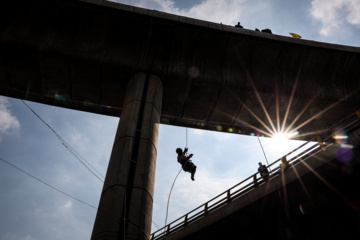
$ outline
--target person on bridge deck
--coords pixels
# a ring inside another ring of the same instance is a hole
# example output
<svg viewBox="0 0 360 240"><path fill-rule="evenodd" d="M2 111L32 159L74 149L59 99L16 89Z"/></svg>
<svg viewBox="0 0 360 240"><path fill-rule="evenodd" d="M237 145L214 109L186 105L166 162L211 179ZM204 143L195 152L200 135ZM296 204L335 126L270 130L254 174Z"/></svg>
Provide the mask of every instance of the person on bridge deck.
<svg viewBox="0 0 360 240"><path fill-rule="evenodd" d="M284 172L284 166L281 162L279 165L279 170L278 168L277 174L280 174Z"/></svg>
<svg viewBox="0 0 360 240"><path fill-rule="evenodd" d="M283 156L281 159L281 160L284 170L288 170L286 169L290 168L290 165L286 158L286 156Z"/></svg>
<svg viewBox="0 0 360 240"><path fill-rule="evenodd" d="M272 31L269 29L262 29L261 32L269 33L272 34Z"/></svg>
<svg viewBox="0 0 360 240"><path fill-rule="evenodd" d="M237 25L234 26L237 28L242 28L244 27L240 25L240 22L238 22Z"/></svg>
<svg viewBox="0 0 360 240"><path fill-rule="evenodd" d="M191 178L193 181L195 180L194 177L196 171L196 167L192 162L190 159L193 155L193 154L188 155L190 156L186 156L186 154L188 150L188 148L184 148L184 152L181 148L177 148L176 151L177 155L178 153L177 161L182 165L182 169L187 172L190 172L191 174Z"/></svg>
<svg viewBox="0 0 360 240"><path fill-rule="evenodd" d="M261 32L263 32L272 34L272 31L269 29L262 29ZM261 31L257 28L255 28L255 32L256 31L260 32Z"/></svg>
<svg viewBox="0 0 360 240"><path fill-rule="evenodd" d="M269 172L266 166L264 165L260 162L258 163L259 165L258 171L260 175L264 180L265 181L267 181L269 178Z"/></svg>

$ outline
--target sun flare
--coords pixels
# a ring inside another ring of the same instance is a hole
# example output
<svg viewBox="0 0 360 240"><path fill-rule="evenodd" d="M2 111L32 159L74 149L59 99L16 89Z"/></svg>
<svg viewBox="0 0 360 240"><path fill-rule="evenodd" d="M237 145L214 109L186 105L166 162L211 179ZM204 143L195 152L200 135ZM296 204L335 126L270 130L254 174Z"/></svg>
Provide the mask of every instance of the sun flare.
<svg viewBox="0 0 360 240"><path fill-rule="evenodd" d="M276 135L275 133L273 137L272 137L274 141L278 142L282 142L287 140L289 139L287 135L285 134L280 133L276 133Z"/></svg>
<svg viewBox="0 0 360 240"><path fill-rule="evenodd" d="M284 133L278 132L276 133L266 140L265 139L263 140L269 151L269 154L273 154L274 158L282 157L280 156L287 153L291 150L297 147L299 143L296 141L292 141L294 136L298 134L294 133Z"/></svg>

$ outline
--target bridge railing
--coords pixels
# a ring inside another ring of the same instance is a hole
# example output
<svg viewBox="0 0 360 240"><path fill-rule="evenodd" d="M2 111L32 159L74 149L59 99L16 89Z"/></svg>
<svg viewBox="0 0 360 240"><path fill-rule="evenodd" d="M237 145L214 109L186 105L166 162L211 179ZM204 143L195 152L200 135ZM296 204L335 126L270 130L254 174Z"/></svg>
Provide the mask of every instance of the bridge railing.
<svg viewBox="0 0 360 240"><path fill-rule="evenodd" d="M262 184L264 181L261 177L257 178L258 171L247 178L243 180L229 189L223 192L196 208L163 227L152 233L151 240L165 239L167 235L176 231L191 223L196 221L210 212L222 207L236 198L240 197ZM338 132L351 128L360 127L360 112L356 112L340 122L336 124L330 129L317 136L316 138L306 142L293 150L282 157L271 163L268 167L270 167L280 162L289 164L289 167L306 160L320 151L326 146L332 144L334 140L333 136ZM274 168L270 171L269 178L277 176L280 168L279 166ZM340 127L339 126L344 123L344 126ZM295 156L291 155L295 154Z"/></svg>

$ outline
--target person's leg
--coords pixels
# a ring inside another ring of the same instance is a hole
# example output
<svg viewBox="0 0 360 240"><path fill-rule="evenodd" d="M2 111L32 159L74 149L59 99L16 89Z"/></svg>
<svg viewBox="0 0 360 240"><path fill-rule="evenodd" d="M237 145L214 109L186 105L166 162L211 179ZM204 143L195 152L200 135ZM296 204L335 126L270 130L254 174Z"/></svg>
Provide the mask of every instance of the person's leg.
<svg viewBox="0 0 360 240"><path fill-rule="evenodd" d="M191 179L194 181L195 180L194 177L196 171L196 167L194 164L191 172Z"/></svg>

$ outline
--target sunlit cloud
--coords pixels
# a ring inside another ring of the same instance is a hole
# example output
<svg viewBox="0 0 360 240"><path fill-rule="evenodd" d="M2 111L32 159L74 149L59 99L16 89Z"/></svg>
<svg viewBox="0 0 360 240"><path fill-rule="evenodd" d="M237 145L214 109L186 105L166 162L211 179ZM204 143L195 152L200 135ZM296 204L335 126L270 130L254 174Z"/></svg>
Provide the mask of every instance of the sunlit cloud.
<svg viewBox="0 0 360 240"><path fill-rule="evenodd" d="M242 0L206 0L195 6L188 10L182 10L180 13L183 15L203 20L211 21L219 23L223 23L230 24L238 20L242 14L242 10L241 5L246 1ZM236 9L239 11L232 11ZM223 6L220 9L219 6Z"/></svg>
<svg viewBox="0 0 360 240"><path fill-rule="evenodd" d="M202 136L202 134L203 136L205 132L203 131L205 130L195 129L190 129L189 133L196 135Z"/></svg>
<svg viewBox="0 0 360 240"><path fill-rule="evenodd" d="M312 17L318 21L320 21L322 25L320 32L323 36L328 36L335 33L335 31L339 29L345 25L343 24L349 24L354 25L360 28L360 1L356 0L312 0L310 12Z"/></svg>
<svg viewBox="0 0 360 240"><path fill-rule="evenodd" d="M242 13L246 10L242 6L244 2L247 2L247 0L204 0L188 9L181 9L175 6L174 1L170 0L116 0L114 1L122 3L149 9L154 9L165 12L177 15L208 21L219 23L229 24L233 24L239 20Z"/></svg>
<svg viewBox="0 0 360 240"><path fill-rule="evenodd" d="M70 144L80 151L84 151L87 150L87 147L90 141L89 140L86 136L78 132L72 132L74 133L70 133L69 136Z"/></svg>
<svg viewBox="0 0 360 240"><path fill-rule="evenodd" d="M6 133L10 130L17 130L20 128L20 124L16 116L14 116L10 109L10 104L7 98L0 96L0 141L1 139L1 135Z"/></svg>
<svg viewBox="0 0 360 240"><path fill-rule="evenodd" d="M66 202L61 208L64 210L67 209L65 210L71 209L72 205L72 202L69 200L67 201Z"/></svg>

